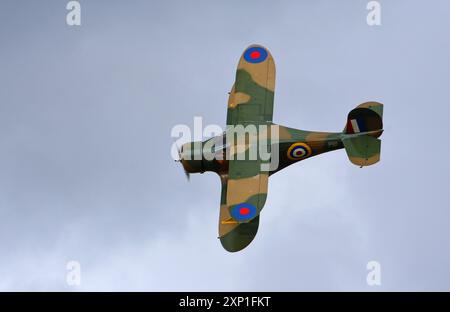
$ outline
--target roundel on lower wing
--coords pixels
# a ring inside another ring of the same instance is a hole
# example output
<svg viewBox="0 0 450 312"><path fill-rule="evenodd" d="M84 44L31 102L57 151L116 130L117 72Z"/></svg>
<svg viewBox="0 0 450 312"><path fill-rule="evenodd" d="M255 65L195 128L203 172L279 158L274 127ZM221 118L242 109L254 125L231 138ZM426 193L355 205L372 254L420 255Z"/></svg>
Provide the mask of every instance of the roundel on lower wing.
<svg viewBox="0 0 450 312"><path fill-rule="evenodd" d="M306 144L304 143L293 143L289 148L287 152L287 157L292 160L296 160L310 156L312 152L311 148Z"/></svg>
<svg viewBox="0 0 450 312"><path fill-rule="evenodd" d="M246 221L251 219L255 217L257 212L257 208L253 205L249 203L241 203L232 207L230 212L232 217L236 220L239 221Z"/></svg>
<svg viewBox="0 0 450 312"><path fill-rule="evenodd" d="M247 49L244 53L244 58L247 62L257 64L255 63L260 63L264 61L267 57L268 53L264 48L256 46L257 47L251 47Z"/></svg>

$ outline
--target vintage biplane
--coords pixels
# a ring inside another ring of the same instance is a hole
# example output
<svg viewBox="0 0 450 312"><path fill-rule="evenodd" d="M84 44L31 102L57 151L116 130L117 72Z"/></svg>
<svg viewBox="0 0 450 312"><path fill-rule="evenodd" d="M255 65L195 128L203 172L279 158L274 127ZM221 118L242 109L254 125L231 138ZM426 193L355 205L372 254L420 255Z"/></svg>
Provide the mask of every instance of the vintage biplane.
<svg viewBox="0 0 450 312"><path fill-rule="evenodd" d="M274 124L272 120L275 82L275 64L272 56L267 49L259 45L252 45L244 51L239 61L234 84L229 95L227 115L227 129L222 135L200 142L191 142L184 144L179 151L180 161L187 175L191 173L215 172L220 176L222 189L221 194L219 225L219 238L223 247L228 251L235 252L248 246L257 233L261 211L266 201L269 176L296 162L327 152L344 148L351 162L361 167L371 165L379 161L381 142L378 138L383 132L382 118L383 104L376 102L365 102L349 112L343 132L320 132L299 130ZM255 140L250 139L251 134L242 134L230 133L229 127L240 125L246 128L251 125L258 129L262 126L276 130L256 131L257 139L266 139L269 147L269 159L258 154L252 158L248 157L249 150L258 144ZM205 148L222 157L204 157ZM272 162L276 155L277 161L274 167ZM270 163L269 170L262 165ZM238 139L240 134L245 136L243 140ZM278 134L275 141L273 133Z"/></svg>

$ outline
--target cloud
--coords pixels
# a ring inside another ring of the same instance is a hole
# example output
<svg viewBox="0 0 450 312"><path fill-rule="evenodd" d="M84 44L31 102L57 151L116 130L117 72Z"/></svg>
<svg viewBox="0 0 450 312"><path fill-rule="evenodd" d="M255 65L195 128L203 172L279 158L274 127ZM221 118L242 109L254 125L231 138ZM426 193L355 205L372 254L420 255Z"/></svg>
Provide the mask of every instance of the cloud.
<svg viewBox="0 0 450 312"><path fill-rule="evenodd" d="M445 156L449 150L441 134L448 132L446 83L450 42L445 34L447 19L435 17L448 12L448 3L441 1L431 8L399 2L383 4L383 25L376 29L365 24L365 0L359 4L271 2L259 5L225 2L193 6L174 1L156 5L142 1L132 7L120 2L82 3L82 26L76 29L65 26L65 6L7 3L1 8L9 14L1 19L0 82L5 92L0 92L0 191L0 290L317 290L449 290L447 281L449 253L443 247L448 236L446 198L449 169ZM233 81L237 61L245 46L255 42L265 44L276 58L277 74L274 121L282 125L309 130L341 131L348 111L368 99L385 102L385 127L380 164L362 170L350 164L343 150L323 155L290 167L270 178L268 199L255 242L238 254L228 254L216 239L221 185L215 174L193 175L187 184L181 169L170 157L170 129L176 124L192 124L194 116L202 116L205 123L225 124L227 94ZM366 264L373 259L382 263L382 286L375 288L366 285ZM81 264L82 286L73 288L66 285L66 262L74 259Z"/></svg>

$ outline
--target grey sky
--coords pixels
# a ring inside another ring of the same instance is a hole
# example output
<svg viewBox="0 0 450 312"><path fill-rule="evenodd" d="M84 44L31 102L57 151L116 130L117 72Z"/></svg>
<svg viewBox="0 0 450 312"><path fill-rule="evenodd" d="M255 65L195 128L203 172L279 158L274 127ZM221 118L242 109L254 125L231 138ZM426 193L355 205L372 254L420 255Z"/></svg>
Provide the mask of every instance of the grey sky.
<svg viewBox="0 0 450 312"><path fill-rule="evenodd" d="M27 1L7 0L0 7L0 290L385 290L450 290L450 256L447 240L450 235L450 216L448 197L450 166L447 159L450 149L445 140L449 130L450 21L448 1L382 1L382 26L370 28L366 23L366 1L132 1L82 0L82 27L70 27L65 24L67 1ZM381 163L361 170L349 162L344 151L333 152L296 164L272 177L258 235L249 247L236 255L225 252L216 238L221 184L215 174L194 175L188 184L180 166L170 158L170 128L179 123L192 125L194 116L203 116L204 122L225 125L227 94L233 82L237 62L243 50L251 43L261 43L271 50L277 66L274 122L306 130L338 131L343 128L348 111L364 101L373 100L385 103ZM73 288L65 285L66 262L73 259L81 262L82 286ZM382 286L369 288L366 283L366 263L372 259L381 262Z"/></svg>

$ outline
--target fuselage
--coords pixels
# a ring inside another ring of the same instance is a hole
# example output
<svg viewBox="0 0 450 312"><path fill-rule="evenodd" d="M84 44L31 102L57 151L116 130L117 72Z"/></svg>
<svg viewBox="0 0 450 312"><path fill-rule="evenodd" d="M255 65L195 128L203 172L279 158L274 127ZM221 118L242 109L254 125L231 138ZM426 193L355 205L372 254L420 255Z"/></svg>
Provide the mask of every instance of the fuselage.
<svg viewBox="0 0 450 312"><path fill-rule="evenodd" d="M325 132L307 131L290 128L282 126L278 126L279 131L277 143L270 145L270 151L271 159L277 156L276 164L270 168L269 173L271 175L296 162L313 157L320 154L343 148L343 144L341 140L342 132ZM181 151L181 161L185 170L190 173L201 173L209 171L223 175L228 172L229 154L228 152L230 147L223 135L208 139L202 142L191 142L183 145ZM204 150L212 151L216 157L206 156ZM214 142L225 142L219 144Z"/></svg>

